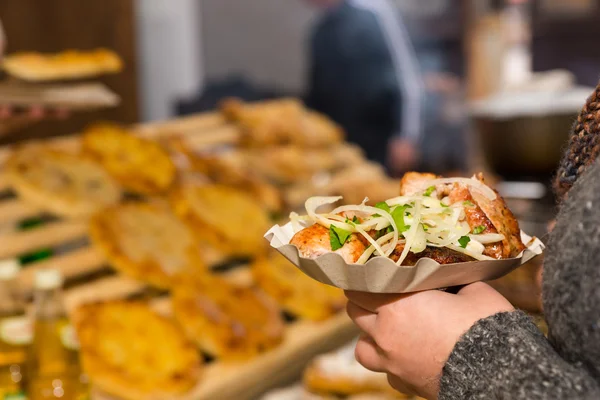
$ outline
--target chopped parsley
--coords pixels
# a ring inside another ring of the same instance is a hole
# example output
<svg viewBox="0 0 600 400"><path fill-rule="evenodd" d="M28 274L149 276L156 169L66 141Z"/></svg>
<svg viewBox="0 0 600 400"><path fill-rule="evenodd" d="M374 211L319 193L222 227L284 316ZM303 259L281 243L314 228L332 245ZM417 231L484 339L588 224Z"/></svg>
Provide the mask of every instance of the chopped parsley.
<svg viewBox="0 0 600 400"><path fill-rule="evenodd" d="M429 197L430 197L432 193L436 190L436 187L434 186L432 186L428 188L427 189L424 193L424 196Z"/></svg>
<svg viewBox="0 0 600 400"><path fill-rule="evenodd" d="M467 207L475 207L475 204L472 202L468 200L463 202L463 205Z"/></svg>
<svg viewBox="0 0 600 400"><path fill-rule="evenodd" d="M360 221L357 217L358 216L354 216L352 220L350 220L347 218L345 219L345 223L352 225L354 225L361 222Z"/></svg>
<svg viewBox="0 0 600 400"><path fill-rule="evenodd" d="M333 251L335 251L343 247L349 238L351 234L351 232L345 230L337 227L333 225L330 225L329 235L331 247Z"/></svg>
<svg viewBox="0 0 600 400"><path fill-rule="evenodd" d="M481 225L479 226L475 226L477 227L473 228L472 233L476 235L480 234L486 230L486 226L485 225Z"/></svg>
<svg viewBox="0 0 600 400"><path fill-rule="evenodd" d="M466 249L467 246L470 241L471 241L470 237L466 236L462 236L458 241L460 245L463 249Z"/></svg>
<svg viewBox="0 0 600 400"><path fill-rule="evenodd" d="M399 231L400 232L402 233L410 229L410 225L406 225L404 219L406 211L409 206L407 205L402 205L404 206L399 206L394 209L391 213L392 216Z"/></svg>

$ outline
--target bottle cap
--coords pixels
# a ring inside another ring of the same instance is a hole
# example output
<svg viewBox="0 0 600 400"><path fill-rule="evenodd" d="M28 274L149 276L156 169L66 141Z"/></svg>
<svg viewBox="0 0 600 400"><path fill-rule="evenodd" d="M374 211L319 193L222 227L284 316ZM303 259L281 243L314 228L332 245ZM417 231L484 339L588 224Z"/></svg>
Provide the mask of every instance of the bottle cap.
<svg viewBox="0 0 600 400"><path fill-rule="evenodd" d="M35 277L35 287L38 289L48 290L60 288L63 284L63 280L60 271L53 269L43 269L36 272Z"/></svg>
<svg viewBox="0 0 600 400"><path fill-rule="evenodd" d="M0 280L11 280L15 278L18 274L20 270L20 264L18 260L14 259L9 259L5 260L0 260Z"/></svg>

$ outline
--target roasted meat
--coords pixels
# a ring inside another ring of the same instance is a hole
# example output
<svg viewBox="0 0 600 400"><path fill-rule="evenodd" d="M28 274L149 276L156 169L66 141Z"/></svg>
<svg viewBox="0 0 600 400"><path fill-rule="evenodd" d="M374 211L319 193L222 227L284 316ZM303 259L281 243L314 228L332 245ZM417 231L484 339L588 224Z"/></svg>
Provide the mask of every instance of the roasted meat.
<svg viewBox="0 0 600 400"><path fill-rule="evenodd" d="M475 261L474 259L466 255L447 248L427 247L423 252L415 253L409 252L408 255L402 263L405 266L414 266L421 258L429 258L441 264L449 264ZM405 247L405 243L401 243L396 246L394 251L389 257L396 263Z"/></svg>
<svg viewBox="0 0 600 400"><path fill-rule="evenodd" d="M296 233L291 240L290 243L298 248L301 256L308 258L316 258L326 253L332 252L330 241L329 230L320 224L315 224ZM352 234L346 243L339 249L334 252L338 254L348 263L355 263L367 248L365 241L359 234Z"/></svg>

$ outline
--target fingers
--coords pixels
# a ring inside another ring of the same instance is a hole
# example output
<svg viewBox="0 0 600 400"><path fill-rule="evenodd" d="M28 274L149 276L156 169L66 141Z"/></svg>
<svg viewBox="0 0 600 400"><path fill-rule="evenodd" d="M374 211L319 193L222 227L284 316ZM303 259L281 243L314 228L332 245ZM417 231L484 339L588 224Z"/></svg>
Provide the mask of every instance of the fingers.
<svg viewBox="0 0 600 400"><path fill-rule="evenodd" d="M457 295L462 296L469 296L474 294L478 294L485 293L491 291L495 291L490 286L482 282L477 282L472 284L464 286L461 290L458 291Z"/></svg>
<svg viewBox="0 0 600 400"><path fill-rule="evenodd" d="M398 294L378 294L359 292L345 291L345 294L349 301L354 303L364 309L373 313L377 313L379 308L394 302L398 300L411 295L411 294L400 295Z"/></svg>
<svg viewBox="0 0 600 400"><path fill-rule="evenodd" d="M355 351L355 358L362 366L369 370L376 372L385 372L384 364L384 360L378 347L375 343L373 339L366 335L362 335L358 340Z"/></svg>
<svg viewBox="0 0 600 400"><path fill-rule="evenodd" d="M362 331L366 333L370 336L374 336L375 329L376 323L377 315L365 309L350 301L349 300L346 307L347 313L353 321Z"/></svg>

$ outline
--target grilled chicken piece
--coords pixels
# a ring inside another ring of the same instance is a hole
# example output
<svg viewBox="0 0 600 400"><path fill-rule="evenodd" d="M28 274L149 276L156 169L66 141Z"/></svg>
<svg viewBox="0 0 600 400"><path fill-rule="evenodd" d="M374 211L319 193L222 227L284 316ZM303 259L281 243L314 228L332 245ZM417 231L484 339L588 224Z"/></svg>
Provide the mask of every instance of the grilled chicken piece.
<svg viewBox="0 0 600 400"><path fill-rule="evenodd" d="M414 266L421 258L429 258L443 265L457 263L476 261L471 257L447 248L426 247L426 248L423 252L417 253L409 252L402 265L407 266ZM401 243L396 246L394 252L389 256L395 263L399 259L405 247L405 243Z"/></svg>
<svg viewBox="0 0 600 400"><path fill-rule="evenodd" d="M330 242L329 229L319 224L315 224L296 233L291 240L290 243L298 248L300 255L307 258L316 258L324 254L332 251ZM367 247L366 240L357 234L352 234L343 247L334 252L338 254L348 263L355 263L365 251Z"/></svg>
<svg viewBox="0 0 600 400"><path fill-rule="evenodd" d="M469 202L473 205L465 205L464 209L465 209L466 220L472 232L474 228L482 226L486 228L481 233L498 233L498 232L491 220L487 216L483 210L478 206L469 189L465 185L455 184L449 194L450 203L453 204L458 203ZM506 254L503 243L494 243L485 245L484 255L498 259L504 258Z"/></svg>
<svg viewBox="0 0 600 400"><path fill-rule="evenodd" d="M439 179L440 177L430 173L407 172L403 177L400 184L400 196L411 196L428 188L427 181ZM436 187L436 191L439 199L448 195L452 186L447 184L438 184Z"/></svg>
<svg viewBox="0 0 600 400"><path fill-rule="evenodd" d="M520 229L519 224L513 213L511 212L503 198L497 193L496 200L491 200L476 191L472 191L472 195L475 202L485 214L499 233L505 236L503 243L504 248L503 257L509 258L518 256L526 247L521 239ZM477 179L484 183L483 174L478 174Z"/></svg>

